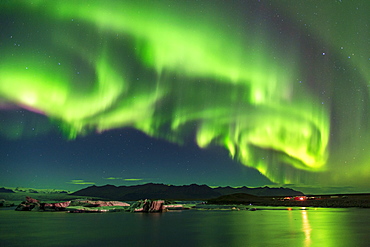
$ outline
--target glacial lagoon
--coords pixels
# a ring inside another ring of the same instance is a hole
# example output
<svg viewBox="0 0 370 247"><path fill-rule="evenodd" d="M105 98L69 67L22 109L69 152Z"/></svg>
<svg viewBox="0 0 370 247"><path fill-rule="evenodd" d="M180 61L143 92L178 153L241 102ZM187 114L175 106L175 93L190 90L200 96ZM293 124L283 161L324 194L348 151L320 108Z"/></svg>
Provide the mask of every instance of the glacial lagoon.
<svg viewBox="0 0 370 247"><path fill-rule="evenodd" d="M264 247L273 246L277 247L294 246L310 247L321 246L329 247L352 246L369 246L370 240L370 209L354 208L283 208L265 207L254 211L240 210L198 210L194 209L161 213L129 213L125 212L109 213L92 213L72 214L64 212L20 212L10 208L0 210L0 246L259 246Z"/></svg>

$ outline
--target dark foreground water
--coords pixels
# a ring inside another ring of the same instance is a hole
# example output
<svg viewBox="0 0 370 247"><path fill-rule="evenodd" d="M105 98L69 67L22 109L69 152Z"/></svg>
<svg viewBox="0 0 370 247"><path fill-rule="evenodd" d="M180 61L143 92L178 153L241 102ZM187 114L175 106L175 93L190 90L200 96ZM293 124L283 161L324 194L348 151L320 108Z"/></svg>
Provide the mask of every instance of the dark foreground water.
<svg viewBox="0 0 370 247"><path fill-rule="evenodd" d="M305 210L270 210L242 211L190 210L157 214L130 213L72 214L61 212L18 212L11 210L0 210L0 246L264 246L305 246L335 247L342 246L370 246L370 209L360 209L356 208L346 209L311 209Z"/></svg>

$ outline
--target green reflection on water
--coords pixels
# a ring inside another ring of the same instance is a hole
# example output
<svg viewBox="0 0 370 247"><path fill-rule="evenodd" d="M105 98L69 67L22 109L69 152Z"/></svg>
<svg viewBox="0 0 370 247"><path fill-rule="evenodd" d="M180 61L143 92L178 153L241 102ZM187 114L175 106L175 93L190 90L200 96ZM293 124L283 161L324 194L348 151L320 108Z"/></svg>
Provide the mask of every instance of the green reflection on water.
<svg viewBox="0 0 370 247"><path fill-rule="evenodd" d="M190 210L179 212L170 212L161 214L119 213L93 214L43 213L31 212L18 212L11 210L0 210L0 232L1 246L119 246L123 245L138 246L262 246L301 246L308 247L323 246L327 247L354 246L367 246L370 241L369 231L370 209L327 209L323 208L302 210L295 208L291 210L271 208L273 210L241 211L218 211L212 210L206 211Z"/></svg>

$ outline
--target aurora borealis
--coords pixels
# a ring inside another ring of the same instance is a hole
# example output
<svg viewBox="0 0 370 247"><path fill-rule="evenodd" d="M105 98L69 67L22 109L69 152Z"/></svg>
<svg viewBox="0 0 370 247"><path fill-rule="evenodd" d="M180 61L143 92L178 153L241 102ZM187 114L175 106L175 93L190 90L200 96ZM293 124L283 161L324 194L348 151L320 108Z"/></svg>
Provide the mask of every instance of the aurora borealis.
<svg viewBox="0 0 370 247"><path fill-rule="evenodd" d="M0 152L1 181L20 180L27 175L19 175L24 160L33 160L24 170L35 169L34 186L44 180L76 181L80 184L99 183L114 181L136 181L172 183L207 183L211 185L236 185L293 184L297 186L351 187L355 191L368 191L370 175L370 141L369 108L370 82L369 19L370 3L366 1L298 1L293 5L288 1L38 1L5 1L1 3L0 70L0 136L3 148ZM195 171L190 174L183 173L185 162ZM143 151L140 147L154 144L158 146ZM116 158L103 158L110 152L116 152ZM15 158L20 149L26 155ZM46 160L37 153L49 153ZM217 154L230 156L229 161ZM239 177L246 172L245 182ZM59 171L52 169L56 162ZM26 150L32 146L40 149ZM220 172L209 173L214 168ZM144 156L146 162L137 159Z"/></svg>

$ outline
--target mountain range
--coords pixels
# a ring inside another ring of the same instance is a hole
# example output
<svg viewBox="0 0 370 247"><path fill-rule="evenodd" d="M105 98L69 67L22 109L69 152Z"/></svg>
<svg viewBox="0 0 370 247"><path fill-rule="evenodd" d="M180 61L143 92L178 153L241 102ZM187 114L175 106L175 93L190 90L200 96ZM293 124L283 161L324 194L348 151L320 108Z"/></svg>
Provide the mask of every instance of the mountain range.
<svg viewBox="0 0 370 247"><path fill-rule="evenodd" d="M278 188L260 187L256 188L240 187L236 188L230 187L220 187L212 188L206 185L199 185L195 184L179 186L162 184L146 183L148 184L129 186L118 186L111 185L97 186L93 185L75 192L70 195L98 197L113 200L124 200L131 201L143 199L158 199L181 200L205 200L219 197L225 195L240 193L250 194L250 195L267 197L282 196L297 196L304 195L302 192L287 188Z"/></svg>

